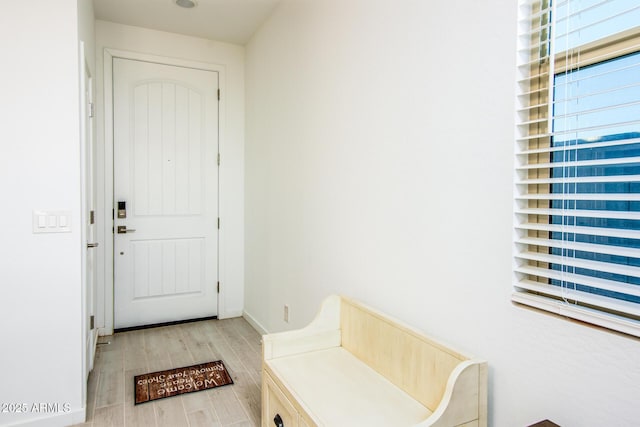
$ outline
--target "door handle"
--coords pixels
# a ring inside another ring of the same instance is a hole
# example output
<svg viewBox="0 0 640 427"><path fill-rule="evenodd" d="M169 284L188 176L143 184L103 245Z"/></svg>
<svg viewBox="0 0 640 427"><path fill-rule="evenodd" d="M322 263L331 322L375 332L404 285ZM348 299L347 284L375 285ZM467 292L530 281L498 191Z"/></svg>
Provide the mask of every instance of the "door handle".
<svg viewBox="0 0 640 427"><path fill-rule="evenodd" d="M134 232L137 230L133 229L127 229L127 226L118 226L117 229L117 233L120 234L125 234L130 232Z"/></svg>
<svg viewBox="0 0 640 427"><path fill-rule="evenodd" d="M87 248L94 248L98 247L99 243L87 243Z"/></svg>
<svg viewBox="0 0 640 427"><path fill-rule="evenodd" d="M278 414L276 414L273 421L276 426L277 427L284 427L284 424L282 419L280 415Z"/></svg>

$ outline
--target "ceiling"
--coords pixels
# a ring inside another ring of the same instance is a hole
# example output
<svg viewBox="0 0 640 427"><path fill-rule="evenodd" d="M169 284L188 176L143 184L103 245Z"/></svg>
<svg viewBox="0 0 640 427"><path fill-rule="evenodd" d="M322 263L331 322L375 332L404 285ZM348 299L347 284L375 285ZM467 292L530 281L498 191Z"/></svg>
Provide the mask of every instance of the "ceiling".
<svg viewBox="0 0 640 427"><path fill-rule="evenodd" d="M244 45L269 15L280 0L196 0L197 6L190 9L179 7L175 4L175 0L93 0L96 19L199 37L214 40L237 44Z"/></svg>

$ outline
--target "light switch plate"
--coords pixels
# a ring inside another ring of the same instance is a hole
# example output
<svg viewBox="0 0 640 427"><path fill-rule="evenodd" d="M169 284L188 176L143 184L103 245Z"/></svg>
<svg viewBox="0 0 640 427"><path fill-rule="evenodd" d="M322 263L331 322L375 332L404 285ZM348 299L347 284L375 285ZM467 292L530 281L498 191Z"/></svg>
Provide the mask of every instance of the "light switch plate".
<svg viewBox="0 0 640 427"><path fill-rule="evenodd" d="M32 214L32 227L33 233L64 233L71 232L71 211L65 211L34 210Z"/></svg>

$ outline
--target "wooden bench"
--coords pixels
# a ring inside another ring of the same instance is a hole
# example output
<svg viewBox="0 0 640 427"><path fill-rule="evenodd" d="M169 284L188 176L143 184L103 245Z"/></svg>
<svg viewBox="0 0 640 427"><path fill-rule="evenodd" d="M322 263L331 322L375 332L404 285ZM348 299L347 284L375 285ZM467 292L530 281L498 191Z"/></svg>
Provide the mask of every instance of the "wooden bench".
<svg viewBox="0 0 640 427"><path fill-rule="evenodd" d="M487 365L485 361L469 358L401 323L381 313L345 297L331 296L325 300L318 315L306 328L263 336L262 399L262 427L283 427L340 426L348 427L372 426L398 427L407 426L433 427L473 426L484 427L487 423Z"/></svg>

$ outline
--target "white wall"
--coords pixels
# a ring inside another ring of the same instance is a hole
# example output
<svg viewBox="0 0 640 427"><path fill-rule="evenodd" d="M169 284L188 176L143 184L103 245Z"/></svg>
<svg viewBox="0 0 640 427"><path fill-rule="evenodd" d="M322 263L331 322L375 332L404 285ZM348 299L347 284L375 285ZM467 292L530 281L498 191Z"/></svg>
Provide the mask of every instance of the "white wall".
<svg viewBox="0 0 640 427"><path fill-rule="evenodd" d="M220 244L220 264L219 268L221 285L219 318L239 316L243 313L244 291L244 203L243 197L244 177L244 48L240 46L170 33L100 21L96 21L97 90L98 120L97 136L99 155L98 185L102 194L99 198L99 211L110 215L112 192L110 182L113 178L104 172L110 169L109 151L104 148L113 142L105 142L104 133L103 51L107 48L154 55L177 59L224 65L225 77L221 89L224 102L223 121L220 125L221 132L220 149L222 159L220 173L220 211L221 221ZM105 234L103 229L99 237L99 254L103 257L106 270L99 272L99 301L108 302L108 284L111 279L111 257L107 256L110 246L111 233ZM112 310L108 305L99 306L98 322L101 327L105 327L105 310Z"/></svg>
<svg viewBox="0 0 640 427"><path fill-rule="evenodd" d="M246 145L246 315L269 332L304 326L312 318L322 298L335 292L353 296L461 349L487 359L490 366L490 424L494 426L524 426L548 418L563 426L632 426L640 420L640 343L636 340L515 306L511 303L513 159L516 3L510 0L428 2L417 0L285 0L248 44L246 58L247 122ZM290 324L283 323L283 304L290 304Z"/></svg>
<svg viewBox="0 0 640 427"><path fill-rule="evenodd" d="M0 249L0 305L2 386L0 390L0 402L26 404L27 413L0 413L0 426L14 424L60 426L84 421L84 402L82 398L83 358L81 323L81 221L79 110L79 26L82 37L90 33L93 17L74 0L35 0L28 2L4 2L0 7L0 50L3 59L0 86L0 191L3 199L0 215L3 225ZM70 210L72 216L71 233L32 234L32 210ZM33 404L52 404L53 411L33 411Z"/></svg>

